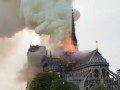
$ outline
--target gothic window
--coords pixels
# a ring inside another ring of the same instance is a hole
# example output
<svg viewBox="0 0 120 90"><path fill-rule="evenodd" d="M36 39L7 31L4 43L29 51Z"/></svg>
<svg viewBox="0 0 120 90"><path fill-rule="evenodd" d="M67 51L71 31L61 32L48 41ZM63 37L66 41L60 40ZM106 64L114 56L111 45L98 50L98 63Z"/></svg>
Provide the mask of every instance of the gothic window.
<svg viewBox="0 0 120 90"><path fill-rule="evenodd" d="M107 76L104 74L106 73L105 69L102 69L102 73L103 77Z"/></svg>
<svg viewBox="0 0 120 90"><path fill-rule="evenodd" d="M94 72L94 77L97 78L99 77L99 73L98 69L95 69Z"/></svg>
<svg viewBox="0 0 120 90"><path fill-rule="evenodd" d="M90 78L92 78L92 73L90 73Z"/></svg>
<svg viewBox="0 0 120 90"><path fill-rule="evenodd" d="M109 72L107 72L107 77L109 77Z"/></svg>

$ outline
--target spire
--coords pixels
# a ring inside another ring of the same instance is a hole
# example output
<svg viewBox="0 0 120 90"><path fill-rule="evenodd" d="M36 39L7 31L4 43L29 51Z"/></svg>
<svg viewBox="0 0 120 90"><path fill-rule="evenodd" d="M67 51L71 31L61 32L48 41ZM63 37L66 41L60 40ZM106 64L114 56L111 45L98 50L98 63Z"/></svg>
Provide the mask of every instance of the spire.
<svg viewBox="0 0 120 90"><path fill-rule="evenodd" d="M74 20L73 9L72 11L72 38L74 46L78 47L77 46L77 40L75 32L75 25Z"/></svg>

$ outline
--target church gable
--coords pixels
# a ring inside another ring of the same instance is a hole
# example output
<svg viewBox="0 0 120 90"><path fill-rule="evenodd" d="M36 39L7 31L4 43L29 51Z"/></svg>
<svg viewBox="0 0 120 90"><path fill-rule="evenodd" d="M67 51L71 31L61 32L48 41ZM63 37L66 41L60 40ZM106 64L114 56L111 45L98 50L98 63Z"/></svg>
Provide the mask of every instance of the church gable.
<svg viewBox="0 0 120 90"><path fill-rule="evenodd" d="M103 57L98 51L99 50L95 50L95 51L91 57L88 61L88 64L98 64L109 65L105 59Z"/></svg>

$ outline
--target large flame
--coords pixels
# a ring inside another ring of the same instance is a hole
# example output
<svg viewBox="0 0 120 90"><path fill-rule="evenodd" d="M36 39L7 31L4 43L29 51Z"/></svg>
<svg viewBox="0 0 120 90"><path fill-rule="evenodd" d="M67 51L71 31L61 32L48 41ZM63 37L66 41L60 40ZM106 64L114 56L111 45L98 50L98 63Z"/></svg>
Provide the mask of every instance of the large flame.
<svg viewBox="0 0 120 90"><path fill-rule="evenodd" d="M62 42L64 47L64 51L67 52L76 52L77 50L77 49L73 44L71 37L72 36L66 36L63 40Z"/></svg>

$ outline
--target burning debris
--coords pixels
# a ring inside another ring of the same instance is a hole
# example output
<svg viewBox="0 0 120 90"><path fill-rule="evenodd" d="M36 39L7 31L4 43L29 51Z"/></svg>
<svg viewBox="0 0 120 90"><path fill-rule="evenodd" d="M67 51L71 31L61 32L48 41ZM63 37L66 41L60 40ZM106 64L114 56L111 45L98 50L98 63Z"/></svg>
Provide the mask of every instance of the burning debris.
<svg viewBox="0 0 120 90"><path fill-rule="evenodd" d="M80 61L80 59L77 55L76 57L75 54L77 52L65 52L61 55L60 59L66 62L67 62L68 66L69 64L70 66L75 64Z"/></svg>

